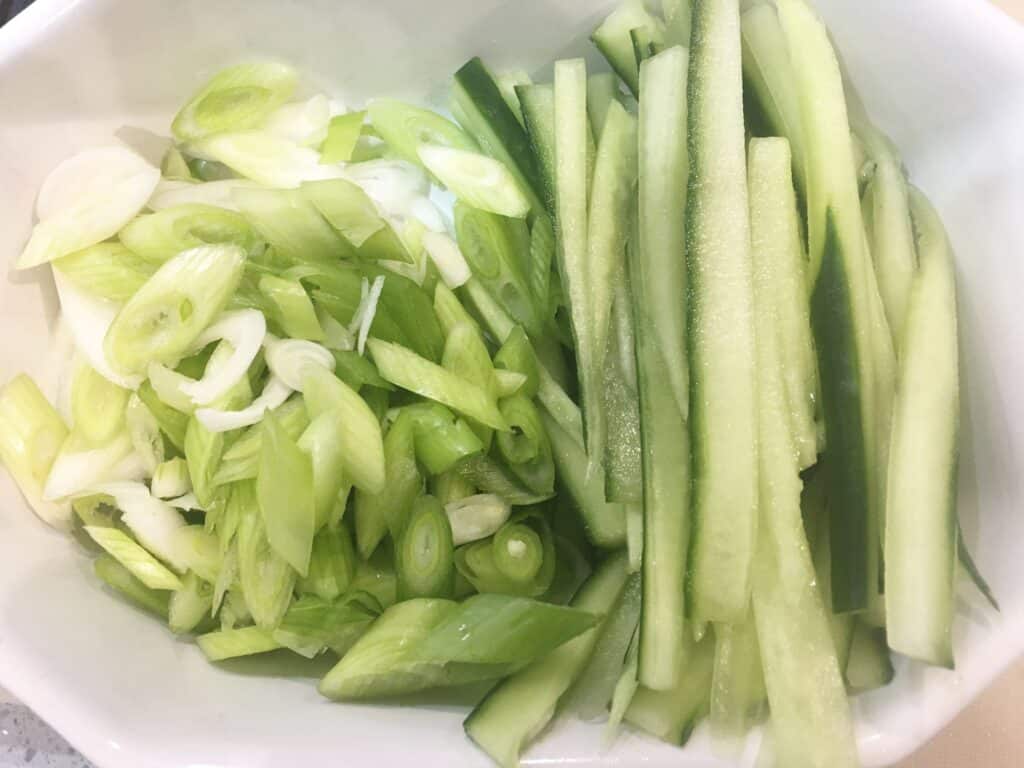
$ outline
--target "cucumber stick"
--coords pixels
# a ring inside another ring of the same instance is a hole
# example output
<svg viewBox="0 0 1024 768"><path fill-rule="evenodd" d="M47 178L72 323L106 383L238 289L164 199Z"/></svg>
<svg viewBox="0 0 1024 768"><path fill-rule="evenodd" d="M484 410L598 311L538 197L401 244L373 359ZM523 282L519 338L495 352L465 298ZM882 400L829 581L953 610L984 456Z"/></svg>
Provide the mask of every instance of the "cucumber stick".
<svg viewBox="0 0 1024 768"><path fill-rule="evenodd" d="M878 326L877 293L862 224L858 186L840 69L826 29L803 0L779 0L779 16L793 62L808 162L809 283L812 287L812 320L819 363L831 490L830 514L832 589L834 610L841 612L864 610L877 592L879 556L877 523L880 484L876 419L883 415L878 400L875 358L881 338Z"/></svg>
<svg viewBox="0 0 1024 768"><path fill-rule="evenodd" d="M536 84L525 86L521 85L516 87L530 144L536 157L543 196L548 212L553 215L555 211L555 161L554 138L554 90L552 84Z"/></svg>
<svg viewBox="0 0 1024 768"><path fill-rule="evenodd" d="M750 596L750 567L756 541L757 513L757 433L752 273L747 194L738 0L698 0L693 7L693 25L688 88L690 169L686 224L689 298L687 331L690 366L690 430L692 449L694 517L690 587L693 616L699 621L739 622L745 616Z"/></svg>
<svg viewBox="0 0 1024 768"><path fill-rule="evenodd" d="M953 667L951 628L954 614L954 582L957 551L956 495L957 491L959 395L956 294L952 254L938 215L919 190L911 189L910 204L918 236L920 265L912 286L904 328L899 382L892 428L885 537L885 573L887 630L890 647L908 656L942 666Z"/></svg>
<svg viewBox="0 0 1024 768"><path fill-rule="evenodd" d="M629 284L627 273L623 270L615 280L612 318L603 372L604 408L607 418L607 438L603 459L605 479L605 496L609 502L640 504L642 497L642 478L640 423L635 356L635 332Z"/></svg>
<svg viewBox="0 0 1024 768"><path fill-rule="evenodd" d="M744 736L761 711L766 698L766 693L755 622L751 613L744 623L735 625L719 624L715 627L714 673L712 678L709 719L713 738L724 743Z"/></svg>
<svg viewBox="0 0 1024 768"><path fill-rule="evenodd" d="M684 593L689 525L689 440L685 416L686 401L685 312L686 280L684 217L688 160L686 145L686 96L688 57L685 48L674 47L642 63L640 70L639 159L639 203L634 244L629 251L641 417L641 432L644 515L643 606L640 635L639 680L650 689L667 690L677 685L682 667Z"/></svg>
<svg viewBox="0 0 1024 768"><path fill-rule="evenodd" d="M772 228L766 217L772 202L763 198L760 186L752 182L751 219L754 248L756 311L758 334L757 354L760 482L759 487L760 527L757 554L755 558L752 602L780 766L795 768L826 766L837 768L859 765L848 702L829 626L829 616L815 582L815 573L801 515L801 484L786 402L783 346L778 342L781 304L775 291L780 267L770 249L761 248ZM780 149L779 139L753 143L750 158L752 180L768 170L783 163L769 157ZM762 333L763 329L774 329L776 333Z"/></svg>
<svg viewBox="0 0 1024 768"><path fill-rule="evenodd" d="M603 626L598 625L559 647L537 662L504 680L482 700L464 722L466 734L497 763L504 768L518 767L520 751L551 721L559 701L585 667L600 636ZM620 552L606 560L581 588L572 601L572 607L598 614L607 614L617 603L628 578L626 556Z"/></svg>
<svg viewBox="0 0 1024 768"><path fill-rule="evenodd" d="M664 38L664 25L662 21L650 13L644 6L643 0L626 0L617 9L612 12L592 34L591 40L635 96L639 94L639 76L638 63L634 49L632 30L644 29L650 38L660 43Z"/></svg>
<svg viewBox="0 0 1024 768"><path fill-rule="evenodd" d="M479 58L473 58L455 72L452 96L453 113L465 129L488 155L504 164L516 179L535 210L541 209L541 186L536 160L527 135L517 117L504 98L498 85Z"/></svg>
<svg viewBox="0 0 1024 768"><path fill-rule="evenodd" d="M857 622L853 632L849 657L845 666L845 676L848 687L853 691L868 691L883 687L893 680L894 671L884 629L872 627L862 622Z"/></svg>
<svg viewBox="0 0 1024 768"><path fill-rule="evenodd" d="M817 370L806 287L806 261L800 238L800 226L791 172L791 150L786 139L753 139L750 145L750 195L762 204L752 211L763 217L758 229L760 239L753 243L753 247L765 251L778 267L772 274L778 280L774 288L780 312L778 327L772 329L758 328L758 334L775 332L787 363L783 373L792 435L799 455L799 467L802 471L817 461L817 426L815 422L815 397L817 386Z"/></svg>

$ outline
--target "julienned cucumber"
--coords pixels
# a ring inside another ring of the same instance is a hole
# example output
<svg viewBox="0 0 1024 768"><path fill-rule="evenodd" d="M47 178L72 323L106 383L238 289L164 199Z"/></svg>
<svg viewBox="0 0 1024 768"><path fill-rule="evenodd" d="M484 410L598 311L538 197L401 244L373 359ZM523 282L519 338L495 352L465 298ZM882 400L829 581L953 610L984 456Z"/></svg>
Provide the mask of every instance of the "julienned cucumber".
<svg viewBox="0 0 1024 768"><path fill-rule="evenodd" d="M766 239L765 213L771 209L771 201L762 198L763 185L752 185L751 218L754 247L756 314L758 330L757 363L760 531L754 569L752 602L780 765L790 768L852 768L859 765L850 712L829 625L829 617L817 588L801 513L801 483L786 404L783 347L779 342L780 312L776 271L780 268L770 249L759 247ZM776 169L789 170L785 139L753 140L750 151L750 171L752 179Z"/></svg>
<svg viewBox="0 0 1024 768"><path fill-rule="evenodd" d="M687 206L688 314L688 344L690 364L690 427L693 474L693 533L690 590L693 616L700 621L740 622L746 613L750 591L750 566L755 546L757 521L757 435L752 273L748 217L738 0L699 0L694 3L689 82L689 120L690 174Z"/></svg>
<svg viewBox="0 0 1024 768"><path fill-rule="evenodd" d="M683 666L684 587L689 533L689 437L686 424L685 296L686 292L684 217L665 213L685 210L687 167L686 134L686 87L688 60L686 49L674 47L642 63L640 70L641 95L639 122L640 172L636 233L629 250L641 416L641 454L644 490L643 602L639 652L639 680L646 687L665 691L677 685Z"/></svg>
<svg viewBox="0 0 1024 768"><path fill-rule="evenodd" d="M664 23L646 9L642 0L627 0L623 4L609 15L605 20L592 34L591 40L634 95L639 95L639 78L638 61L635 54L632 31L638 29L647 30L646 35L659 42L664 39Z"/></svg>
<svg viewBox="0 0 1024 768"><path fill-rule="evenodd" d="M886 618L889 644L897 652L941 666L953 667L952 636L957 526L956 513L959 413L959 395L956 294L952 255L946 235L934 209L919 191L911 188L910 202L918 237L920 266L912 285L904 327L899 387L896 399L889 466L885 545Z"/></svg>
<svg viewBox="0 0 1024 768"><path fill-rule="evenodd" d="M549 214L555 215L555 149L554 145L555 123L554 90L551 84L518 85L515 90L519 98L525 125L537 163L542 195Z"/></svg>
<svg viewBox="0 0 1024 768"><path fill-rule="evenodd" d="M524 129L504 98L498 85L479 58L473 58L455 73L452 96L453 112L464 128L470 133L485 152L505 165L519 183L535 209L540 209L542 188L536 160Z"/></svg>
<svg viewBox="0 0 1024 768"><path fill-rule="evenodd" d="M862 227L857 182L840 70L826 30L803 0L779 0L779 16L793 59L808 160L809 281L812 286L812 320L818 356L827 439L827 467L830 489L832 590L834 611L841 612L864 610L877 589L879 548L872 517L877 494L876 383L873 363L875 355L872 300L873 276Z"/></svg>
<svg viewBox="0 0 1024 768"><path fill-rule="evenodd" d="M521 749L540 732L553 716L557 703L584 668L603 628L599 625L556 649L547 656L523 670L505 679L480 702L464 723L466 734L503 768L518 768ZM616 604L628 577L627 561L623 552L607 559L583 586L572 601L573 607L594 613L604 615Z"/></svg>

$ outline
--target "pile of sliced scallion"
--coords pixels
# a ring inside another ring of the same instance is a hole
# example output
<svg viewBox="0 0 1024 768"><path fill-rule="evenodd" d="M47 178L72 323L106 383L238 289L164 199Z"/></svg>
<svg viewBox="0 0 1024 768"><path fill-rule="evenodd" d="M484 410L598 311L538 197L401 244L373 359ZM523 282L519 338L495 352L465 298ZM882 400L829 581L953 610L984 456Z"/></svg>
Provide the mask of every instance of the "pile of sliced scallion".
<svg viewBox="0 0 1024 768"><path fill-rule="evenodd" d="M319 686L332 699L362 699L479 682L494 685L466 722L467 734L502 766L517 766L520 752L558 712L607 721L611 737L623 722L678 744L708 715L716 739L741 737L770 707L780 765L837 768L858 763L847 693L886 685L892 675L889 648L932 664L952 665L953 579L958 547L955 510L957 379L955 292L949 244L932 206L907 180L893 144L868 120L819 20L803 1L665 0L660 15L627 0L592 35L614 71L588 75L583 59L556 61L552 83L534 83L523 71L494 75L476 58L456 72L449 108L454 118L384 97L355 112L325 95L304 93L297 73L280 62L245 63L217 73L178 112L160 168L121 144L84 150L56 167L38 192L37 223L17 267L51 266L76 357L54 408L29 377L17 375L0 390L0 456L39 518L70 531L96 556L95 572L108 586L194 640L211 661L280 650L339 659Z"/></svg>

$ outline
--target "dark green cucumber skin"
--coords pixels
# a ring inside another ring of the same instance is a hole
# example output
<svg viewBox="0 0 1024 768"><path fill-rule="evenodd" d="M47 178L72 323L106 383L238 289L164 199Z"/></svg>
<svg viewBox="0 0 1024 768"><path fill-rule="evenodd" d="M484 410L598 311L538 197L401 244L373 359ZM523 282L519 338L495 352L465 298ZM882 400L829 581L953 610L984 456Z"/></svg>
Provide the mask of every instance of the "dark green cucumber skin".
<svg viewBox="0 0 1024 768"><path fill-rule="evenodd" d="M870 487L867 469L867 447L862 420L861 363L856 345L853 311L846 270L851 268L844 257L833 210L829 209L826 215L826 233L821 270L812 295L811 314L820 370L823 406L828 437L825 460L830 490L829 513L833 610L838 614L867 608L871 583L869 547L875 545L871 535Z"/></svg>
<svg viewBox="0 0 1024 768"><path fill-rule="evenodd" d="M470 96L483 117L497 136L525 179L532 187L531 192L538 199L544 200L544 189L534 153L528 136L502 95L497 85L479 57L474 57L460 68L455 74L455 80Z"/></svg>

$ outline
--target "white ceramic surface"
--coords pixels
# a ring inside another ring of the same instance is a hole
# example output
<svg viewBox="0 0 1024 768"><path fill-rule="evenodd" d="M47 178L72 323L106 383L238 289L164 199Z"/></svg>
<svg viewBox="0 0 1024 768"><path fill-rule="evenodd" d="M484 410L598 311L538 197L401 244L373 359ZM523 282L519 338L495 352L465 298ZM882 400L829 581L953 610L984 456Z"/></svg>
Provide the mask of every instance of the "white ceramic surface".
<svg viewBox="0 0 1024 768"><path fill-rule="evenodd" d="M1024 410L1016 394L1024 383L1024 325L1019 308L1024 266L1024 33L980 0L821 0L821 5L871 111L901 147L915 181L929 193L943 213L960 259L965 381L961 504L967 536L1004 605L1001 617L982 610L967 588L957 632L958 671L925 670L901 663L895 684L858 702L860 744L867 764L886 765L911 751L943 725L1024 648L1024 516L1019 478L1024 440ZM332 93L353 104L372 94L393 93L436 102L455 67L479 52L496 66L543 67L556 56L580 53L603 5L580 0L295 0L41 0L0 32L0 262L11 265L29 232L35 189L54 163L77 149L119 137L143 149L161 146L145 129L164 134L175 107L208 73L243 56L274 55L292 61ZM73 542L46 528L27 511L5 474L0 479L0 680L102 768L252 768L317 765L485 766L461 733L462 708L442 699L418 709L331 705L316 694L313 677L261 677L259 662L213 668L191 647L100 589ZM0 380L25 369L53 387L66 347L52 344L56 303L51 281L42 271L17 275L6 270L0 287ZM536 765L561 761L613 765L728 766L731 760L713 756L701 732L682 753L632 734L602 757L597 729L578 724L560 729L527 755Z"/></svg>

